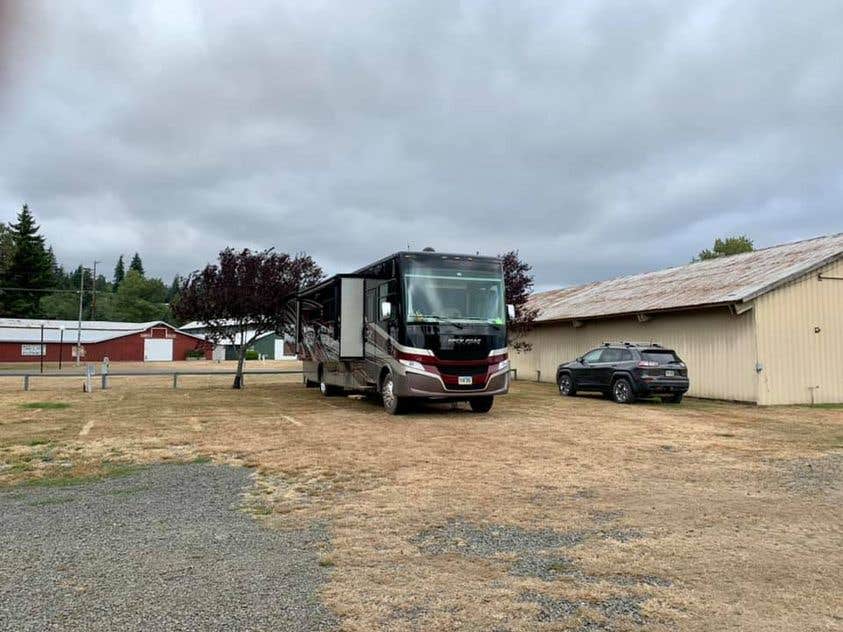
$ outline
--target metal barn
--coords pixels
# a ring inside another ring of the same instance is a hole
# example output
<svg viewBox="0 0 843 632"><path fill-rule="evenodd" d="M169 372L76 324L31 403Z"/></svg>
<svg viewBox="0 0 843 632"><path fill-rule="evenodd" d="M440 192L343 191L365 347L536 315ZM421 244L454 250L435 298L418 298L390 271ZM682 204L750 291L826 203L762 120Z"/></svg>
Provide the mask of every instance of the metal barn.
<svg viewBox="0 0 843 632"><path fill-rule="evenodd" d="M297 360L294 341L291 336L269 332L256 339L250 348L266 359L285 360ZM236 360L238 356L237 348L240 344L241 335L237 330L236 321L227 321L225 325L230 334L214 346L213 359L218 360ZM208 328L208 324L198 321L193 321L182 326L180 330L205 339ZM244 338L249 341L253 336L255 331L246 329Z"/></svg>
<svg viewBox="0 0 843 632"><path fill-rule="evenodd" d="M22 319L7 319L0 319L0 362L40 362L42 354L46 362L72 362L76 360L77 338L79 342L80 360L100 362L107 356L111 361L161 361L184 360L189 351L199 351L210 359L210 348L203 339L183 332L163 321L136 323L101 321L77 321Z"/></svg>
<svg viewBox="0 0 843 632"><path fill-rule="evenodd" d="M691 381L690 396L751 402L761 405L843 403L843 233L758 250L754 252L695 263L669 269L534 294L529 304L539 310L535 329L526 337L533 350L510 355L519 378L554 382L556 367L609 340L654 341L675 348L687 364Z"/></svg>

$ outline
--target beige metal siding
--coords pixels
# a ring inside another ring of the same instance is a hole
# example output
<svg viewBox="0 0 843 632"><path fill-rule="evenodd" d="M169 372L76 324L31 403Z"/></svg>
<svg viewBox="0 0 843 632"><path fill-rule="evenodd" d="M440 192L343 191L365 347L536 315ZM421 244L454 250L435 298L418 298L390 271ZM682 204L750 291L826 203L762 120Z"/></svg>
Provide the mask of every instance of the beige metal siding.
<svg viewBox="0 0 843 632"><path fill-rule="evenodd" d="M759 403L768 405L812 403L812 390L815 403L843 403L843 280L818 280L818 272L830 276L843 277L843 258L818 271L807 275L756 299L757 344L759 361L763 366L759 382Z"/></svg>
<svg viewBox="0 0 843 632"><path fill-rule="evenodd" d="M576 357L608 340L655 341L675 349L687 364L691 383L690 396L747 401L756 401L756 354L753 310L738 316L732 314L725 308L712 309L656 315L650 320L642 323L631 317L585 321L582 327L575 328L569 323L539 325L527 338L533 345L532 352L511 354L513 366L518 369L518 379L536 379L536 371L540 369L542 381L554 381L558 364Z"/></svg>

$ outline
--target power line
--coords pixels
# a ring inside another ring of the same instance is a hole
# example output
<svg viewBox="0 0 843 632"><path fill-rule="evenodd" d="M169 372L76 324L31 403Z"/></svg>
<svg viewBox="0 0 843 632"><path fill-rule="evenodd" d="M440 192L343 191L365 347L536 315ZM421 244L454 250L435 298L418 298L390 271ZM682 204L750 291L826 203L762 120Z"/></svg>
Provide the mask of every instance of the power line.
<svg viewBox="0 0 843 632"><path fill-rule="evenodd" d="M66 293L79 294L79 290L72 289L50 288L31 288L9 287L4 287L0 286L0 292L12 292L16 291L21 292L32 292L55 293ZM91 292L91 290L84 290L87 292Z"/></svg>

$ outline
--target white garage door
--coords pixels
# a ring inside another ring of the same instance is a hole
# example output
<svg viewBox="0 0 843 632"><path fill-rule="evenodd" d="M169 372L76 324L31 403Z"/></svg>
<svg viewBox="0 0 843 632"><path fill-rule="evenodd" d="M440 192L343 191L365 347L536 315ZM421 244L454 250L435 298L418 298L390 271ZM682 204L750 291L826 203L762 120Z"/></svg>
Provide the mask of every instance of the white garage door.
<svg viewBox="0 0 843 632"><path fill-rule="evenodd" d="M144 340L144 361L173 361L173 339L164 339L148 338Z"/></svg>

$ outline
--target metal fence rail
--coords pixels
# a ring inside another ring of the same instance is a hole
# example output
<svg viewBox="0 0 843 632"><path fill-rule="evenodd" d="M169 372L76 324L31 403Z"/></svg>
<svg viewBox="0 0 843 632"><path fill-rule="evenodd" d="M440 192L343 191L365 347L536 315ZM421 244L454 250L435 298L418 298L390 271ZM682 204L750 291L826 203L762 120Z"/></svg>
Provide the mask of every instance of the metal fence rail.
<svg viewBox="0 0 843 632"><path fill-rule="evenodd" d="M236 375L237 371L200 371L180 370L178 371L122 371L98 373L76 372L61 373L55 372L12 372L0 371L0 378L7 377L23 377L23 390L28 391L30 387L31 379L36 377L41 378L92 378L99 374L101 378L101 389L107 389L109 377L148 377L173 376L173 388L178 388L178 377L183 376L231 376ZM242 375L266 375L303 374L302 370L268 370L260 370L244 371Z"/></svg>

